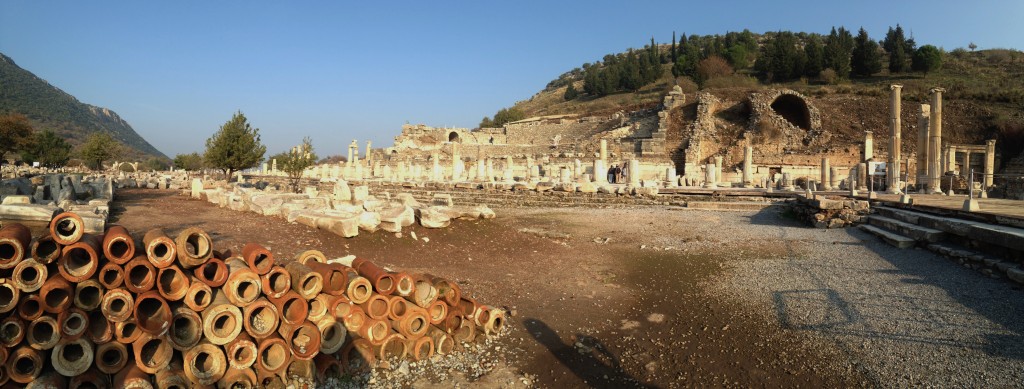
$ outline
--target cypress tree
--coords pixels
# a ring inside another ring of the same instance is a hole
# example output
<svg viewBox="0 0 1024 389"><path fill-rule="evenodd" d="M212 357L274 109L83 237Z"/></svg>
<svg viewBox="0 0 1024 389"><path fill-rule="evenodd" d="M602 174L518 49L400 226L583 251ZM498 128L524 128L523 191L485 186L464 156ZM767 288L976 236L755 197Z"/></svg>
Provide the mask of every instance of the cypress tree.
<svg viewBox="0 0 1024 389"><path fill-rule="evenodd" d="M871 40L864 28L861 27L855 40L855 45L851 57L851 70L853 74L860 76L869 76L881 71L881 58L879 54L879 47L877 42Z"/></svg>

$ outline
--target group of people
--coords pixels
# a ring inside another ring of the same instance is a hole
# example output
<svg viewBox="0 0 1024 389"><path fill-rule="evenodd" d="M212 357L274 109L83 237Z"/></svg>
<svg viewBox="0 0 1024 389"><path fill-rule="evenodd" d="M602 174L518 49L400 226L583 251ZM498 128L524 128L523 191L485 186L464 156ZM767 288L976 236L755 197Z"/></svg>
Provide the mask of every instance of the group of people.
<svg viewBox="0 0 1024 389"><path fill-rule="evenodd" d="M609 183L622 183L627 181L628 177L628 168L626 163L623 163L621 167L617 165L613 164L608 170L607 174Z"/></svg>

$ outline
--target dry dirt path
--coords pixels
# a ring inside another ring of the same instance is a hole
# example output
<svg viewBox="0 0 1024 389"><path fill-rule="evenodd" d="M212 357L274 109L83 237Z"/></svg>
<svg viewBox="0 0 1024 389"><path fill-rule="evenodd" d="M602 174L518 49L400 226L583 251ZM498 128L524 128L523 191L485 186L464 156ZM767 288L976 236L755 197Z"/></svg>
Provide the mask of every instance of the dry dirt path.
<svg viewBox="0 0 1024 389"><path fill-rule="evenodd" d="M173 233L192 225L209 231L217 248L239 248L248 241L264 242L278 257L288 258L305 249L318 248L330 256L353 254L399 269L428 272L455 279L480 301L512 310L511 328L481 365L491 372L478 378L451 370L439 387L471 382L475 386L523 386L524 380L541 387L719 386L814 387L889 386L912 382L945 385L943 375L904 381L899 380L901 348L921 343L896 337L861 348L857 341L885 331L884 326L914 324L919 317L882 323L873 315L845 313L844 298L871 300L866 294L899 280L903 268L882 272L899 255L852 230L823 231L805 228L772 210L757 212L686 211L664 207L597 209L497 208L497 220L454 221L448 229L430 230L416 226L397 236L383 231L347 239L279 219L223 209L163 191L119 191L112 220L137 233L159 226ZM1022 330L1007 320L977 312L971 304L979 290L996 290L1000 300L1021 294L1002 281L968 279L955 297L941 298L948 290L927 282L907 284L905 289L883 291L886 296L913 301L928 298L936 301L926 317L947 314L992 333L988 359L959 365L956 358L946 376L976 377L967 371L974 366L1021 370L1020 355L998 349L1020 345ZM946 281L972 276L970 272L923 252L912 251L920 260L946 269ZM962 327L953 325L938 327L931 336L952 338L935 348L955 348ZM949 358L986 356L983 335L963 344L975 353L940 355ZM418 387L433 386L429 375L412 384ZM1018 315L1021 302L1003 303ZM841 331L845 319L858 328ZM962 383L1006 382L965 379ZM829 274L811 276L806 268ZM938 374L935 367L921 371Z"/></svg>

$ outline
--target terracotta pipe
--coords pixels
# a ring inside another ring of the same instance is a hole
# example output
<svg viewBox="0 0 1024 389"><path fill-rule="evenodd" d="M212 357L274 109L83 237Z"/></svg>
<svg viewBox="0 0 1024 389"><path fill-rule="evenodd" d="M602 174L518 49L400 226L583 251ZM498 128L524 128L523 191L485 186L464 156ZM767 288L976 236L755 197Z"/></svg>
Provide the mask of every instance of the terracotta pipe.
<svg viewBox="0 0 1024 389"><path fill-rule="evenodd" d="M116 323L128 320L132 315L132 309L135 304L134 298L126 289L113 289L107 291L102 300L101 306L101 310L109 320Z"/></svg>
<svg viewBox="0 0 1024 389"><path fill-rule="evenodd" d="M413 277L409 274L404 272L393 272L391 273L395 280L395 294L406 297L411 296L415 289L415 281Z"/></svg>
<svg viewBox="0 0 1024 389"><path fill-rule="evenodd" d="M206 262L213 255L213 245L210 236L200 228L190 227L179 233L175 240L175 244L178 261L180 266L184 268L189 269L196 267Z"/></svg>
<svg viewBox="0 0 1024 389"><path fill-rule="evenodd" d="M316 368L312 360L305 360L293 359L286 369L286 375L290 377L311 377L315 374Z"/></svg>
<svg viewBox="0 0 1024 389"><path fill-rule="evenodd" d="M326 294L321 293L313 299L309 301L309 305L307 319L312 322L316 322L328 315L331 301L331 296Z"/></svg>
<svg viewBox="0 0 1024 389"><path fill-rule="evenodd" d="M61 338L57 320L51 316L43 315L29 323L26 329L25 342L31 347L38 350L49 350L55 347L60 342Z"/></svg>
<svg viewBox="0 0 1024 389"><path fill-rule="evenodd" d="M129 364L114 376L113 381L114 388L133 389L154 389L150 381L150 375L144 372L144 371L134 364Z"/></svg>
<svg viewBox="0 0 1024 389"><path fill-rule="evenodd" d="M32 258L26 258L17 264L14 268L11 278L15 286L23 292L28 293L34 292L39 290L47 278L48 274L46 266Z"/></svg>
<svg viewBox="0 0 1024 389"><path fill-rule="evenodd" d="M262 289L260 276L249 268L247 264L238 257L234 257L226 261L228 272L227 280L222 290L224 291L228 300L233 304L237 306L243 306L251 303L259 297Z"/></svg>
<svg viewBox="0 0 1024 389"><path fill-rule="evenodd" d="M352 263L352 267L362 276L370 280L377 292L384 295L389 295L395 292L396 284L395 278L389 273L372 263L361 258L355 258Z"/></svg>
<svg viewBox="0 0 1024 389"><path fill-rule="evenodd" d="M460 321L458 328L451 333L453 338L457 341L464 343L470 343L475 339L476 335L476 326L469 320L464 320Z"/></svg>
<svg viewBox="0 0 1024 389"><path fill-rule="evenodd" d="M83 374L93 366L94 356L93 344L86 339L80 339L72 341L64 341L54 347L51 357L51 364L56 371L60 374L67 377L73 377Z"/></svg>
<svg viewBox="0 0 1024 389"><path fill-rule="evenodd" d="M359 329L357 333L362 338L367 340L372 344L378 344L384 340L384 337L389 333L388 322L381 320L369 319Z"/></svg>
<svg viewBox="0 0 1024 389"><path fill-rule="evenodd" d="M321 251L317 250L307 250L297 255L295 261L303 264L307 264L311 262L327 263L327 258Z"/></svg>
<svg viewBox="0 0 1024 389"><path fill-rule="evenodd" d="M100 309L87 312L89 322L89 326L87 331L87 335L92 342L97 344L101 344L109 342L114 339L114 326L101 311Z"/></svg>
<svg viewBox="0 0 1024 389"><path fill-rule="evenodd" d="M414 290L409 299L411 301L422 308L430 308L434 303L438 301L439 295L438 289L428 280L422 277L415 278L414 286Z"/></svg>
<svg viewBox="0 0 1024 389"><path fill-rule="evenodd" d="M168 366L173 356L174 352L169 341L161 337L143 333L139 338L132 343L132 347L134 354L135 365L141 370L149 374L154 374ZM202 345L196 347L201 347Z"/></svg>
<svg viewBox="0 0 1024 389"><path fill-rule="evenodd" d="M102 373L95 368L91 368L85 373L71 378L71 381L68 386L69 389L94 389L111 387L112 383L109 378L109 375Z"/></svg>
<svg viewBox="0 0 1024 389"><path fill-rule="evenodd" d="M473 299L467 297L463 297L457 306L459 310L465 318L472 321L479 307L478 303Z"/></svg>
<svg viewBox="0 0 1024 389"><path fill-rule="evenodd" d="M269 336L275 332L280 320L277 307L264 297L261 297L243 308L243 320L245 332L252 337L256 339L262 339Z"/></svg>
<svg viewBox="0 0 1024 389"><path fill-rule="evenodd" d="M204 386L211 386L223 377L226 370L227 372L227 360L224 356L224 351L215 345L209 342L203 342L185 352L183 358L185 361L185 376L190 381L196 384Z"/></svg>
<svg viewBox="0 0 1024 389"><path fill-rule="evenodd" d="M356 305L360 307L369 318L377 320L384 320L388 318L390 310L390 306L388 298L383 295L377 294L373 294L366 302Z"/></svg>
<svg viewBox="0 0 1024 389"><path fill-rule="evenodd" d="M340 360L331 354L325 353L320 353L315 357L313 361L317 369L317 377L341 377L344 371Z"/></svg>
<svg viewBox="0 0 1024 389"><path fill-rule="evenodd" d="M242 389L250 389L259 388L258 379L254 370L250 368L239 369L229 368L225 373L221 379L217 382L217 386L221 388Z"/></svg>
<svg viewBox="0 0 1024 389"><path fill-rule="evenodd" d="M299 294L304 300L311 300L322 291L324 281L322 276L308 267L298 262L289 262L285 264L285 268L291 277L291 282L292 290Z"/></svg>
<svg viewBox="0 0 1024 389"><path fill-rule="evenodd" d="M489 311L488 317L483 326L482 325L485 334L496 334L500 332L504 325L506 320L506 313L504 309L498 308L491 308Z"/></svg>
<svg viewBox="0 0 1024 389"><path fill-rule="evenodd" d="M391 331L379 344L374 345L374 349L375 357L380 360L398 359L401 360L408 356L409 350L406 337L400 334Z"/></svg>
<svg viewBox="0 0 1024 389"><path fill-rule="evenodd" d="M190 309L196 312L201 312L207 308L212 303L213 291L209 286L194 277L190 278L190 284L185 297L183 300L185 305Z"/></svg>
<svg viewBox="0 0 1024 389"><path fill-rule="evenodd" d="M84 236L85 230L85 224L81 217L72 212L64 212L54 217L49 224L50 236L60 245L65 246L73 244L79 241Z"/></svg>
<svg viewBox="0 0 1024 389"><path fill-rule="evenodd" d="M40 237L30 245L30 250L31 256L41 263L48 264L52 263L58 259L63 247L55 241L53 240L52 236L47 235Z"/></svg>
<svg viewBox="0 0 1024 389"><path fill-rule="evenodd" d="M455 283L444 278L428 274L423 274L424 278L429 279L436 289L437 289L439 298L443 299L449 306L457 306L461 299L461 288Z"/></svg>
<svg viewBox="0 0 1024 389"><path fill-rule="evenodd" d="M88 332L89 320L87 313L77 307L72 307L59 314L57 318L58 328L60 328L60 333L61 341L72 341L83 337Z"/></svg>
<svg viewBox="0 0 1024 389"><path fill-rule="evenodd" d="M444 322L448 315L449 309L448 305L442 300L437 300L425 309L431 325L439 325Z"/></svg>
<svg viewBox="0 0 1024 389"><path fill-rule="evenodd" d="M22 341L25 336L25 323L17 317L10 316L0 321L0 345L3 349L8 350L18 345Z"/></svg>
<svg viewBox="0 0 1024 389"><path fill-rule="evenodd" d="M159 293L168 301L178 301L183 299L187 293L190 283L189 279L185 273L176 265L171 265L158 270L156 286Z"/></svg>
<svg viewBox="0 0 1024 389"><path fill-rule="evenodd" d="M0 364L0 387L4 387L5 388L10 387L10 385L5 385L10 381L10 377L6 368L3 365L5 364Z"/></svg>
<svg viewBox="0 0 1024 389"><path fill-rule="evenodd" d="M345 270L348 267L340 264L328 264L312 261L306 266L320 275L322 280L322 292L328 294L336 296L346 292L348 284L348 276Z"/></svg>
<svg viewBox="0 0 1024 389"><path fill-rule="evenodd" d="M346 327L340 322L333 317L328 316L319 320L316 325L320 332L321 342L320 349L320 353L325 353L332 354L340 351L343 346L348 334Z"/></svg>
<svg viewBox="0 0 1024 389"><path fill-rule="evenodd" d="M451 353L454 348L454 342L451 336L445 331L435 326L432 326L428 329L427 336L433 340L435 352L443 355Z"/></svg>
<svg viewBox="0 0 1024 389"><path fill-rule="evenodd" d="M44 355L39 351L26 346L21 346L12 352L8 358L6 366L11 381L22 384L27 384L38 378L44 366Z"/></svg>
<svg viewBox="0 0 1024 389"><path fill-rule="evenodd" d="M139 294L149 291L154 288L158 274L156 269L145 256L139 256L124 264L124 284L125 288L134 293Z"/></svg>
<svg viewBox="0 0 1024 389"><path fill-rule="evenodd" d="M318 327L309 321L304 321L298 325L286 323L281 323L278 328L278 332L289 347L295 360L310 360L319 352L321 344L321 333Z"/></svg>
<svg viewBox="0 0 1024 389"><path fill-rule="evenodd" d="M448 315L446 317L438 327L444 330L448 333L451 334L458 330L461 326L461 324L465 319L463 315L456 308L449 307Z"/></svg>
<svg viewBox="0 0 1024 389"><path fill-rule="evenodd" d="M58 261L58 269L61 275L70 282L80 282L90 278L99 270L99 262L100 244L97 238L93 235L85 234L80 240L63 248L61 256Z"/></svg>
<svg viewBox="0 0 1024 389"><path fill-rule="evenodd" d="M291 290L291 277L283 267L279 266L273 266L267 273L261 276L261 281L263 293L267 296L273 298L279 298L289 291Z"/></svg>
<svg viewBox="0 0 1024 389"><path fill-rule="evenodd" d="M187 376L185 375L181 355L176 355L169 364L167 368L162 370L155 375L156 388L161 389L188 389L192 387L192 385Z"/></svg>
<svg viewBox="0 0 1024 389"><path fill-rule="evenodd" d="M217 345L224 345L237 337L244 327L242 313L239 307L228 301L224 290L220 289L214 292L214 298L212 304L207 309L202 312L203 326L203 333L210 343Z"/></svg>
<svg viewBox="0 0 1024 389"><path fill-rule="evenodd" d="M139 295L136 299L134 307L134 316L139 327L142 331L155 336L162 336L169 328L173 316L167 301L162 298L157 291L149 291Z"/></svg>
<svg viewBox="0 0 1024 389"><path fill-rule="evenodd" d="M76 284L73 301L74 306L85 311L89 311L98 310L102 302L102 299L105 293L104 287L95 279L90 279Z"/></svg>
<svg viewBox="0 0 1024 389"><path fill-rule="evenodd" d="M388 319L393 320L399 320L406 315L407 315L414 305L403 297L398 295L388 297Z"/></svg>
<svg viewBox="0 0 1024 389"><path fill-rule="evenodd" d="M340 319L347 315L353 305L349 299L343 295L338 296L328 296L328 316L338 319Z"/></svg>
<svg viewBox="0 0 1024 389"><path fill-rule="evenodd" d="M246 243L242 249L242 256L245 262L252 271L260 275L266 274L274 266L274 256L267 248L257 243Z"/></svg>
<svg viewBox="0 0 1024 389"><path fill-rule="evenodd" d="M373 293L373 285L367 278L359 276L360 277L351 278L346 290L348 298L355 304L360 304L366 302Z"/></svg>
<svg viewBox="0 0 1024 389"><path fill-rule="evenodd" d="M291 353L288 346L284 340L275 334L264 339L259 342L257 364L258 372L262 371L271 374L277 374L284 370L287 366L291 359Z"/></svg>
<svg viewBox="0 0 1024 389"><path fill-rule="evenodd" d="M248 369L256 362L258 351L257 346L253 339L243 332L236 338L225 346L225 352L228 363L228 369Z"/></svg>
<svg viewBox="0 0 1024 389"><path fill-rule="evenodd" d="M416 361L425 361L430 359L435 353L435 344L432 337L424 336L419 338L411 339L407 341L410 356Z"/></svg>
<svg viewBox="0 0 1024 389"><path fill-rule="evenodd" d="M55 276L46 280L41 289L39 295L40 296L43 310L50 313L57 313L71 306L73 302L74 289L68 281L64 278Z"/></svg>
<svg viewBox="0 0 1024 389"><path fill-rule="evenodd" d="M165 233L162 229L151 229L144 235L143 242L145 248L146 256L155 267L159 268L163 268L173 265L177 257L177 250L174 241L169 237Z"/></svg>
<svg viewBox="0 0 1024 389"><path fill-rule="evenodd" d="M223 261L234 256L234 255L231 249L227 249L221 250L214 249L213 254L211 258L215 258L219 259Z"/></svg>
<svg viewBox="0 0 1024 389"><path fill-rule="evenodd" d="M0 278L0 313L5 313L10 312L17 307L21 294L20 290L11 282L7 279Z"/></svg>
<svg viewBox="0 0 1024 389"><path fill-rule="evenodd" d="M210 258L204 264L193 269L193 273L199 281L212 288L221 287L227 281L229 272L228 268L224 261L218 258Z"/></svg>
<svg viewBox="0 0 1024 389"><path fill-rule="evenodd" d="M266 389L286 389L287 387L281 376L275 373L271 373L264 370L257 366L256 371L259 387Z"/></svg>
<svg viewBox="0 0 1024 389"><path fill-rule="evenodd" d="M140 338L142 337L143 333L133 318L128 320L114 323L114 337L117 342L124 344L132 344Z"/></svg>
<svg viewBox="0 0 1024 389"><path fill-rule="evenodd" d="M100 343L96 348L95 357L95 365L98 370L106 374L115 374L122 370L128 364L129 360L127 345L116 342Z"/></svg>
<svg viewBox="0 0 1024 389"><path fill-rule="evenodd" d="M365 325L368 319L363 310L358 306L351 306L347 314L341 318L348 331L354 334L359 332L361 328Z"/></svg>
<svg viewBox="0 0 1024 389"><path fill-rule="evenodd" d="M429 327L429 319L422 308L410 308L407 314L395 320L390 321L392 328L407 338L411 339L420 337L424 335Z"/></svg>
<svg viewBox="0 0 1024 389"><path fill-rule="evenodd" d="M203 334L202 320L199 314L187 307L181 306L174 308L169 331L167 337L170 342L172 348L179 351L185 351L195 346L202 340Z"/></svg>
<svg viewBox="0 0 1024 389"><path fill-rule="evenodd" d="M117 264L107 262L99 271L98 281L107 289L114 289L123 286L124 276L123 268Z"/></svg>
<svg viewBox="0 0 1024 389"><path fill-rule="evenodd" d="M30 254L31 232L25 225L18 223L5 223L0 230L0 269L9 269L13 268L20 262Z"/></svg>
<svg viewBox="0 0 1024 389"><path fill-rule="evenodd" d="M293 291L290 291L280 298L269 298L268 300L275 305L280 316L281 322L295 325L300 323L308 317L308 303Z"/></svg>
<svg viewBox="0 0 1024 389"><path fill-rule="evenodd" d="M490 306L484 305L477 305L476 310L473 315L472 318L473 323L477 326L483 328L488 321L489 323L492 310Z"/></svg>
<svg viewBox="0 0 1024 389"><path fill-rule="evenodd" d="M135 244L134 240L129 233L123 226L116 225L112 225L107 228L102 241L102 247L104 255L109 261L119 264L123 264L135 258Z"/></svg>
<svg viewBox="0 0 1024 389"><path fill-rule="evenodd" d="M361 338L355 339L346 346L342 353L342 367L346 372L353 373L367 371L377 364L377 360L374 354L373 345L366 339Z"/></svg>
<svg viewBox="0 0 1024 389"><path fill-rule="evenodd" d="M44 312L43 307L44 304L41 296L37 294L30 294L23 297L17 306L18 316L27 321L33 320L41 316Z"/></svg>

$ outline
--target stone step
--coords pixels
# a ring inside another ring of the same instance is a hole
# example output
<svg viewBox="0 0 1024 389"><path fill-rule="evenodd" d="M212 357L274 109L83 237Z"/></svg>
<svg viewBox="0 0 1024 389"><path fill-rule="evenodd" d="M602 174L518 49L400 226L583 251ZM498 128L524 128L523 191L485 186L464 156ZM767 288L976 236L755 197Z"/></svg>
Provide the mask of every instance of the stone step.
<svg viewBox="0 0 1024 389"><path fill-rule="evenodd" d="M943 242L929 244L925 247L929 250L957 262L966 267L977 270L983 274L990 277L999 278L1003 276L1015 282L1024 284L1024 268L1022 268L1020 263L983 253L959 245Z"/></svg>
<svg viewBox="0 0 1024 389"><path fill-rule="evenodd" d="M858 227L863 230L877 236L888 243L898 248L913 248L916 244L916 240L898 234L878 227L866 224L863 224Z"/></svg>
<svg viewBox="0 0 1024 389"><path fill-rule="evenodd" d="M877 215L870 215L867 217L869 224L883 228L887 230L896 232L904 236L909 237L922 242L938 242L944 239L944 232L929 228L883 216Z"/></svg>
<svg viewBox="0 0 1024 389"><path fill-rule="evenodd" d="M1018 251L1024 251L1024 229L1020 228L962 219L882 206L877 206L876 210L883 216L956 235Z"/></svg>

